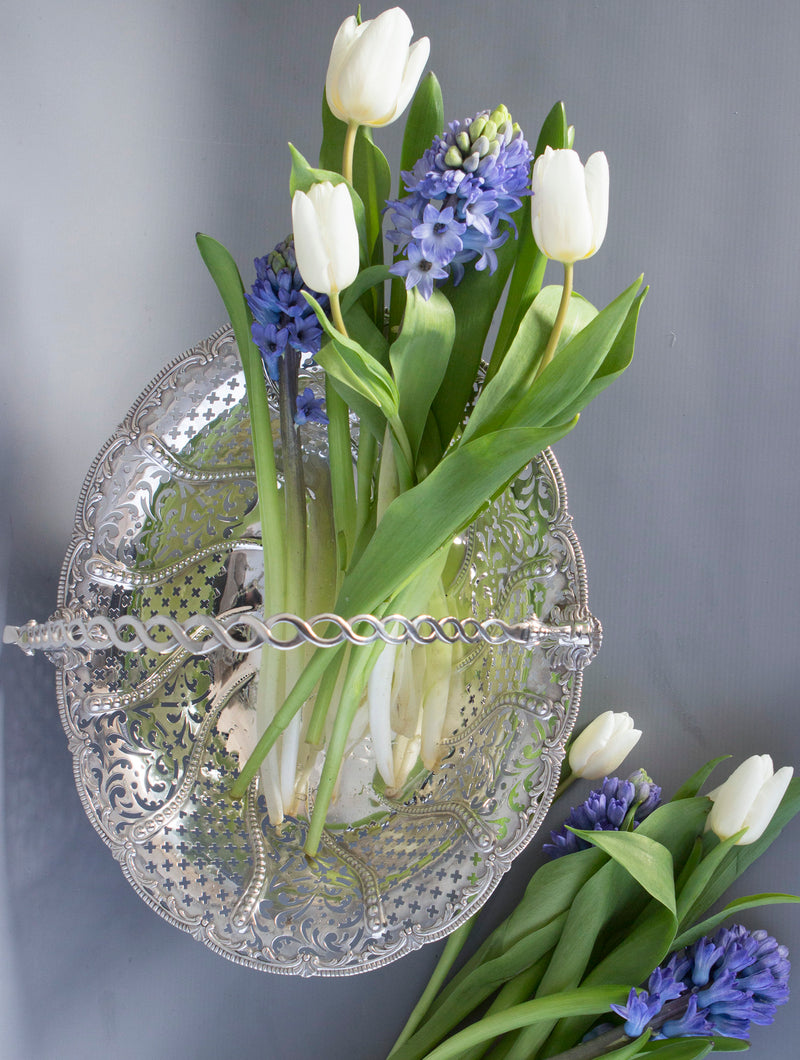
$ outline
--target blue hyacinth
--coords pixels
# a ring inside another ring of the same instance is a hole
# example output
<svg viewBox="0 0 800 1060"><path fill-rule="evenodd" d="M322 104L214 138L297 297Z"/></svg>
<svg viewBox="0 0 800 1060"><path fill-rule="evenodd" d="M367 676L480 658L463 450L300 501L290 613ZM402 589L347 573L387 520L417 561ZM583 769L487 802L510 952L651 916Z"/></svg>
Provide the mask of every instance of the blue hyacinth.
<svg viewBox="0 0 800 1060"><path fill-rule="evenodd" d="M501 106L490 113L485 111L471 120L451 122L444 136L437 136L411 171L402 173L408 197L386 203L394 226L386 236L404 256L389 271L405 280L406 289L417 288L425 299L430 298L435 281L452 277L457 284L463 276L465 263L474 261L476 270L497 270L497 250L508 237L506 222L516 231L511 214L521 207L523 195L529 194L529 178L532 153L506 108Z"/></svg>
<svg viewBox="0 0 800 1060"><path fill-rule="evenodd" d="M667 962L652 972L645 991L632 990L625 1005L611 1005L612 1009L625 1020L623 1031L631 1038L638 1038L649 1026L655 1039L719 1035L742 1039L748 1039L751 1023L766 1025L773 1021L778 1006L788 1001L790 964L787 949L762 930L751 932L741 925L720 929L712 938L705 937L672 955Z"/></svg>
<svg viewBox="0 0 800 1060"><path fill-rule="evenodd" d="M600 789L592 791L584 803L571 809L570 813L561 829L551 832L552 843L544 844L543 850L552 859L587 848L591 845L570 831L567 826L583 830L618 830L634 811L627 826L634 828L658 807L661 800L661 790L642 770L626 781L616 777L605 778Z"/></svg>
<svg viewBox="0 0 800 1060"><path fill-rule="evenodd" d="M298 354L312 355L320 351L322 331L316 316L301 292L305 287L296 263L293 239L290 235L266 256L254 261L257 279L246 298L254 317L251 329L253 340L259 349L269 377L273 380L278 380L280 358L288 348ZM312 292L326 311L328 307L327 296Z"/></svg>

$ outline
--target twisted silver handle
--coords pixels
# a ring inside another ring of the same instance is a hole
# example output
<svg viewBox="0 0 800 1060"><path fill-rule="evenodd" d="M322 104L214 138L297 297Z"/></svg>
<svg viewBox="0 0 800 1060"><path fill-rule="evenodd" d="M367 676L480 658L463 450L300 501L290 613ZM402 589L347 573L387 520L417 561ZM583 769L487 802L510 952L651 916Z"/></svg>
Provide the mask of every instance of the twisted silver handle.
<svg viewBox="0 0 800 1060"><path fill-rule="evenodd" d="M347 620L333 613L322 613L307 621L292 613L280 613L263 620L250 610L236 609L217 617L198 614L180 622L168 615L156 615L144 620L127 614L116 618L66 610L43 623L32 621L21 627L5 626L2 642L16 645L27 654L79 649L104 650L113 647L125 652L149 650L162 655L181 649L193 655L207 655L221 646L243 654L268 644L280 650L289 650L304 644L327 648L348 642L359 647L376 643L429 645L438 640L448 643L502 645L510 642L529 648L540 646L570 658L569 669L582 669L597 654L601 633L598 621L588 614L569 625L547 626L534 615L516 624L492 616L482 621L472 616L462 620L450 615L440 619L425 614L412 619L395 614L380 618L364 613ZM295 633L289 637L276 634L275 627L291 626Z"/></svg>

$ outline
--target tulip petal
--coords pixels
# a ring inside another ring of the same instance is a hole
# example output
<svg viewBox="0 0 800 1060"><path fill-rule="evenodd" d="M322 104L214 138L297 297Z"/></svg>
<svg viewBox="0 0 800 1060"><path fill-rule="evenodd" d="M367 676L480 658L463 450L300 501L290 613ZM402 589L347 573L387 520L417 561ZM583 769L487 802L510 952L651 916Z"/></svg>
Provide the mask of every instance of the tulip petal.
<svg viewBox="0 0 800 1060"><path fill-rule="evenodd" d="M772 774L772 759L767 755L747 758L714 793L715 798L707 820L707 829L711 829L720 839L726 839L740 831L758 793Z"/></svg>
<svg viewBox="0 0 800 1060"><path fill-rule="evenodd" d="M429 56L430 50L430 42L428 37L422 37L410 47L403 77L393 114L384 124L389 124L397 119L405 110L415 93Z"/></svg>
<svg viewBox="0 0 800 1060"><path fill-rule="evenodd" d="M588 158L584 168L584 174L586 195L593 226L593 246L590 254L595 253L602 245L607 229L609 198L609 169L607 159L603 152L596 152Z"/></svg>
<svg viewBox="0 0 800 1060"><path fill-rule="evenodd" d="M315 185L307 196L303 191L296 191L292 201L292 218L296 260L305 285L313 290L330 294L328 260L323 240L320 235L320 226L312 195L319 185Z"/></svg>
<svg viewBox="0 0 800 1060"><path fill-rule="evenodd" d="M331 290L341 291L352 283L359 271L359 240L350 193L346 184L342 183L333 187L322 209L321 223L329 262L330 277L332 284Z"/></svg>
<svg viewBox="0 0 800 1060"><path fill-rule="evenodd" d="M326 95L329 107L336 117L346 122L349 120L341 101L338 88L339 77L354 42L361 33L355 16L350 16L341 23L333 42L326 77Z"/></svg>
<svg viewBox="0 0 800 1060"><path fill-rule="evenodd" d="M593 225L586 194L584 171L577 153L571 150L557 150L547 149L534 166L532 218L534 236L540 249L547 257L566 263L571 263L590 254L593 246Z"/></svg>
<svg viewBox="0 0 800 1060"><path fill-rule="evenodd" d="M571 743L569 754L569 766L575 774L582 775L582 771L595 751L598 745L604 745L610 737L614 727L614 719L613 712L609 710L598 715Z"/></svg>
<svg viewBox="0 0 800 1060"><path fill-rule="evenodd" d="M794 771L792 767L782 767L763 784L741 826L748 828L746 834L738 841L737 845L748 845L760 838L774 815L785 793L792 778Z"/></svg>

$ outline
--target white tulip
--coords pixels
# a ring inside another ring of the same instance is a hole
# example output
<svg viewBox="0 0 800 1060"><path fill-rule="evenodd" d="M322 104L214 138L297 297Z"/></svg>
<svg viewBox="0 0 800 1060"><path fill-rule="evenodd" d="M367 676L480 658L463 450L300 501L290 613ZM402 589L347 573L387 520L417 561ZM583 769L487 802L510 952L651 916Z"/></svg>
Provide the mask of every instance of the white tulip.
<svg viewBox="0 0 800 1060"><path fill-rule="evenodd" d="M726 839L745 828L745 833L735 845L749 845L761 837L782 800L793 774L793 767L783 767L774 773L772 758L768 755L756 755L745 760L731 775L726 782L709 794L713 805L707 819L706 829L711 830L721 839Z"/></svg>
<svg viewBox="0 0 800 1060"><path fill-rule="evenodd" d="M591 257L602 244L607 229L609 190L609 172L607 159L603 152L592 153L584 168L576 151L566 149L554 150L548 146L535 162L532 177L532 221L533 235L540 250L549 258L568 264Z"/></svg>
<svg viewBox="0 0 800 1060"><path fill-rule="evenodd" d="M619 766L639 740L642 734L640 730L635 729L633 721L629 714L606 711L593 720L572 742L568 758L570 767L574 775L588 779L597 779L610 775Z"/></svg>
<svg viewBox="0 0 800 1060"><path fill-rule="evenodd" d="M292 215L295 255L298 268L306 286L312 290L330 295L345 289L352 283L359 271L359 242L352 202L347 185L323 182L312 185L307 194L299 190L295 192L292 203Z"/></svg>
<svg viewBox="0 0 800 1060"><path fill-rule="evenodd" d="M349 125L384 126L397 119L410 102L428 58L430 46L428 38L424 37L411 45L413 30L410 20L402 8L396 7L384 12L374 19L358 23L354 16L348 17L341 25L333 42L326 79L326 94L329 107L335 116Z"/></svg>

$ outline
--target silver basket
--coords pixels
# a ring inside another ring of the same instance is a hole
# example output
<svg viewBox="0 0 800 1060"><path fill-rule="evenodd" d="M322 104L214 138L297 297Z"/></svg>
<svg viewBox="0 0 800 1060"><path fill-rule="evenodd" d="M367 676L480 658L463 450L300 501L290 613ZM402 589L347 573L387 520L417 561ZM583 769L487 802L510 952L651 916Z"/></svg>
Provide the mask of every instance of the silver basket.
<svg viewBox="0 0 800 1060"><path fill-rule="evenodd" d="M449 591L465 618L451 617L261 615L263 568L243 376L232 332L226 327L173 362L149 385L95 461L83 486L72 542L62 570L57 613L46 623L6 628L4 639L28 651L45 650L57 666L57 696L83 806L137 893L163 917L226 957L249 967L287 974L351 974L378 967L449 933L480 908L542 821L556 788L565 744L578 709L582 671L600 647L600 625L587 609L584 561L571 527L561 471L549 450L539 455L461 538L462 559ZM433 773L420 772L401 798L389 799L373 781L368 737L353 744L344 766L340 797L314 862L303 856L307 820L288 818L279 832L269 826L257 779L239 803L226 796L240 764L240 728L252 710L257 673L254 648L372 642L427 644L437 639L461 645L457 664L462 690L441 766ZM324 430L308 425L303 441L308 482L326 455ZM321 386L314 372L301 385Z"/></svg>

